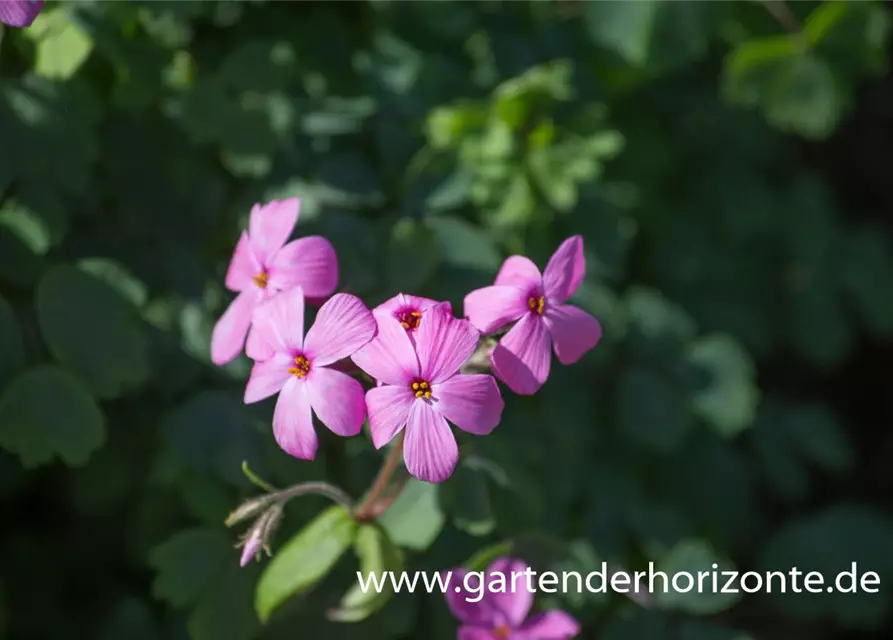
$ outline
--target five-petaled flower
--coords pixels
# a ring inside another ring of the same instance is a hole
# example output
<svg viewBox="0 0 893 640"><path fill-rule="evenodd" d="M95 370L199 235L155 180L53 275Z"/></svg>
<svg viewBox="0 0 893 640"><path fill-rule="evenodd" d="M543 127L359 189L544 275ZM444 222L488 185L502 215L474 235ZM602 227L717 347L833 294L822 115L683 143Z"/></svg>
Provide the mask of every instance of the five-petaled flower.
<svg viewBox="0 0 893 640"><path fill-rule="evenodd" d="M528 566L522 561L503 557L495 560L484 574L469 574L465 569L454 569L450 574L446 597L449 608L461 623L457 636L457 640L568 640L577 636L580 631L579 624L568 614L559 610L552 610L529 616L534 597L532 585L528 584Z"/></svg>
<svg viewBox="0 0 893 640"><path fill-rule="evenodd" d="M247 355L256 360L262 360L272 355L263 340L258 340L255 331L250 331L254 312L259 305L282 291L300 287L308 298L325 298L334 292L338 279L338 267L334 248L328 240L320 236L310 236L298 239L286 244L298 220L300 202L296 197L281 201L272 201L264 205L256 204L251 211L248 229L243 232L235 249L225 280L226 288L239 293L217 322L212 335L211 348L211 360L218 365L226 364L238 356L245 346Z"/></svg>
<svg viewBox="0 0 893 640"><path fill-rule="evenodd" d="M16 27L27 27L31 25L44 6L44 0L0 0L0 22L9 26Z"/></svg>
<svg viewBox="0 0 893 640"><path fill-rule="evenodd" d="M478 435L488 435L499 423L504 404L494 377L486 374L465 375L458 372L478 346L479 334L468 321L457 319L444 306L433 306L426 311L415 335L414 344L407 331L396 318L378 317L378 336L351 357L357 366L382 384L366 393L366 401L373 444L377 448L384 447L405 427L404 458L407 470L414 476L427 482L442 482L451 475L458 461L457 442L447 420L464 431Z"/></svg>
<svg viewBox="0 0 893 640"><path fill-rule="evenodd" d="M300 459L310 460L315 458L318 442L312 419L313 412L322 424L340 436L354 436L361 431L366 412L363 387L357 380L329 366L349 357L375 337L377 328L374 316L356 296L343 293L336 294L322 305L312 326L304 337L304 294L299 287L273 297L257 309L254 321L258 338L272 355L268 359L254 363L243 398L246 403L254 403L279 393L273 414L273 430L275 439L283 450Z"/></svg>
<svg viewBox="0 0 893 640"><path fill-rule="evenodd" d="M515 255L505 261L493 285L473 291L466 296L464 303L465 316L484 334L495 332L511 323L517 322L492 350L491 359L493 373L517 394L531 395L542 387L549 375L553 348L560 363L567 365L575 363L601 339L602 331L599 322L592 316L578 308L565 303L580 285L585 275L585 262L582 237L574 236L564 241L551 257L542 276L536 265L526 257Z"/></svg>
<svg viewBox="0 0 893 640"><path fill-rule="evenodd" d="M396 319L407 332L414 344L416 334L425 314L431 309L440 307L451 313L451 304L447 301L443 302L421 297L400 293L373 309L373 313L379 321L384 317L390 317Z"/></svg>

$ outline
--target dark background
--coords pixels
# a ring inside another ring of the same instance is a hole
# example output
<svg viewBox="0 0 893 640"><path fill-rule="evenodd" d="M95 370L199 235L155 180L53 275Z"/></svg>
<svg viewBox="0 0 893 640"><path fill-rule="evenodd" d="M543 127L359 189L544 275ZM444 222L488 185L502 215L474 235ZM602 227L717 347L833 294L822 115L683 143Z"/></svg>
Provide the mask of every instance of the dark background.
<svg viewBox="0 0 893 640"><path fill-rule="evenodd" d="M546 387L533 398L507 397L503 422L488 438L464 438L470 459L441 487L415 485L381 523L412 569L443 570L505 540L536 567L593 571L604 560L623 567L697 571L722 558L743 571L798 568L832 577L852 562L881 576L880 594L658 595L648 611L620 595L578 594L538 597L537 607L564 607L585 625L582 637L602 640L889 639L893 540L889 371L893 330L891 92L887 8L876 2L645 2L50 2L32 27L0 34L0 638L93 639L454 638L456 628L439 595L399 595L358 623L330 623L325 615L350 585L357 562L349 553L308 598L296 598L270 625L260 625L253 609L255 582L270 561L238 569L237 535L222 522L239 501L257 493L239 469L243 460L277 485L324 478L359 497L382 459L364 436L345 441L324 435L319 459L306 464L279 452L268 428L273 405L242 406L247 360L215 369L208 356L210 331L231 296L222 288L225 269L253 202L300 196L303 210L295 235L325 234L338 248L342 289L374 306L399 291L450 300L458 312L465 292L490 283L505 256L522 252L542 264L566 236L583 234L589 273L574 302L601 318L603 342L574 367L555 365ZM290 503L276 542L282 546L327 504L312 496Z"/></svg>

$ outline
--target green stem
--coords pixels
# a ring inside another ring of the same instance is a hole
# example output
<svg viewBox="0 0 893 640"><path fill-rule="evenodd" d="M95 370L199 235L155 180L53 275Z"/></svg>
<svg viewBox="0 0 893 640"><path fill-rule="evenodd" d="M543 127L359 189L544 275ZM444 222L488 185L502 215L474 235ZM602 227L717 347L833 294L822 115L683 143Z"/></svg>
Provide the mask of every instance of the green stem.
<svg viewBox="0 0 893 640"><path fill-rule="evenodd" d="M262 479L249 468L247 461L242 461L242 471L251 482L263 490L269 493L275 492L276 490L271 484Z"/></svg>

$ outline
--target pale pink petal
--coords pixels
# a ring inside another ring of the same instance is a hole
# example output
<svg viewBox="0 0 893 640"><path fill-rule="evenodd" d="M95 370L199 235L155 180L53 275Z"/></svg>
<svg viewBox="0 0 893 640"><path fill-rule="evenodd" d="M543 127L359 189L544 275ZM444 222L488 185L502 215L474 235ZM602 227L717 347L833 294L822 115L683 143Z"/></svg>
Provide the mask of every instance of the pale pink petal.
<svg viewBox="0 0 893 640"><path fill-rule="evenodd" d="M527 566L523 561L502 557L495 560L487 569L488 575L497 574L504 576L506 587L505 592L491 592L487 594L487 601L505 616L505 620L511 628L517 628L527 616L532 606L534 597L533 590L536 584L536 576L532 575L531 580L533 584L528 584Z"/></svg>
<svg viewBox="0 0 893 640"><path fill-rule="evenodd" d="M442 302L427 298L407 294L399 293L376 307L374 311L389 312L394 313L406 308L412 308L420 311L424 311L436 306L444 306L451 311L451 305L449 301Z"/></svg>
<svg viewBox="0 0 893 640"><path fill-rule="evenodd" d="M256 529L245 542L240 560L240 567L244 568L246 566L256 557L257 553L261 551L263 545L263 541L260 532Z"/></svg>
<svg viewBox="0 0 893 640"><path fill-rule="evenodd" d="M240 293L229 305L217 322L212 332L211 343L211 361L217 365L223 365L233 360L241 353L245 343L247 333L251 324L254 309L260 297L259 290L248 289Z"/></svg>
<svg viewBox="0 0 893 640"><path fill-rule="evenodd" d="M453 376L471 356L477 347L480 336L478 331L466 320L457 319L443 308L432 308L419 326L416 343L422 377L432 384L441 382Z"/></svg>
<svg viewBox="0 0 893 640"><path fill-rule="evenodd" d="M305 302L303 292L299 287L270 297L257 308L254 313L253 325L257 334L256 338L267 346L259 351L282 351L293 352L302 349L303 339Z"/></svg>
<svg viewBox="0 0 893 640"><path fill-rule="evenodd" d="M374 388L366 392L366 404L368 412L370 431L372 441L376 449L380 449L391 441L404 427L407 423L412 405L416 399L406 386L393 386L387 385Z"/></svg>
<svg viewBox="0 0 893 640"><path fill-rule="evenodd" d="M533 288L540 289L542 286L542 276L537 266L529 258L518 255L513 255L506 259L496 277L494 285L509 285L518 287L527 290Z"/></svg>
<svg viewBox="0 0 893 640"><path fill-rule="evenodd" d="M527 302L529 291L510 285L494 285L475 290L466 295L463 306L465 315L474 327L484 334L491 333L522 317L529 309Z"/></svg>
<svg viewBox="0 0 893 640"><path fill-rule="evenodd" d="M304 350L315 366L323 366L351 356L371 341L376 335L378 328L374 317L371 312L360 299L351 294L339 293L330 298L319 310L314 323L307 333L304 343Z"/></svg>
<svg viewBox="0 0 893 640"><path fill-rule="evenodd" d="M225 286L232 291L241 291L250 287L257 287L253 278L261 273L262 269L253 252L247 232L243 231L235 248L234 253L227 271L225 279Z"/></svg>
<svg viewBox="0 0 893 640"><path fill-rule="evenodd" d="M351 356L354 363L367 374L378 381L394 385L406 385L419 375L419 362L414 348L406 332L396 319L382 316L377 323L378 329L377 337Z"/></svg>
<svg viewBox="0 0 893 640"><path fill-rule="evenodd" d="M562 364L567 365L575 363L588 351L596 346L602 335L601 325L596 318L576 307L569 305L560 305L552 307L547 307L543 318L551 337L556 356Z"/></svg>
<svg viewBox="0 0 893 640"><path fill-rule="evenodd" d="M265 399L280 391L291 376L288 371L293 361L290 355L280 352L269 359L261 362L255 362L249 376L244 395L244 402L248 405Z"/></svg>
<svg viewBox="0 0 893 640"><path fill-rule="evenodd" d="M336 253L332 244L326 239L320 236L309 236L289 242L272 256L269 266L269 286L275 289L287 289L300 285L308 298L326 298L334 292L338 284L339 271Z"/></svg>
<svg viewBox="0 0 893 640"><path fill-rule="evenodd" d="M297 222L300 205L298 198L292 198L281 201L276 200L263 204L256 204L252 209L249 220L249 236L258 258L263 262L267 260L286 243Z"/></svg>
<svg viewBox="0 0 893 640"><path fill-rule="evenodd" d="M275 349L262 338L256 327L253 324L248 333L245 348L245 352L248 357L255 361L262 361L267 360L275 354Z"/></svg>
<svg viewBox="0 0 893 640"><path fill-rule="evenodd" d="M15 27L22 28L30 26L44 6L44 0L0 0L0 23Z"/></svg>
<svg viewBox="0 0 893 640"><path fill-rule="evenodd" d="M313 424L311 408L307 386L305 381L291 375L279 395L274 411L273 422L273 430L276 441L283 450L296 458L304 460L314 460L318 445L318 439Z"/></svg>
<svg viewBox="0 0 893 640"><path fill-rule="evenodd" d="M492 630L484 627L468 626L459 627L457 638L457 640L497 640Z"/></svg>
<svg viewBox="0 0 893 640"><path fill-rule="evenodd" d="M464 431L478 435L487 435L496 427L500 420L504 405L496 380L489 374L475 374L463 375L459 374L438 385L434 385L433 394L437 401L437 408L449 421Z"/></svg>
<svg viewBox="0 0 893 640"><path fill-rule="evenodd" d="M412 403L407 424L404 445L404 458L406 467L410 474L423 481L434 483L444 482L454 472L458 459L458 448L456 440L444 417L427 402L423 400L417 400Z"/></svg>
<svg viewBox="0 0 893 640"><path fill-rule="evenodd" d="M447 605L451 612L460 622L474 627L493 628L498 622L494 616L494 612L487 602L487 596L480 598L480 589L487 584L486 576L481 579L476 575L466 578L469 572L463 568L457 568L450 571L444 578L448 578L445 594Z"/></svg>
<svg viewBox="0 0 893 640"><path fill-rule="evenodd" d="M360 433L366 414L366 408L363 386L355 379L342 372L323 367L314 367L306 381L311 406L319 421L338 436L349 437Z"/></svg>
<svg viewBox="0 0 893 640"><path fill-rule="evenodd" d="M549 333L541 316L531 313L524 316L500 341L493 350L491 360L493 373L515 393L521 395L531 395L540 389L548 377L551 363L550 340Z"/></svg>
<svg viewBox="0 0 893 640"><path fill-rule="evenodd" d="M551 257L545 269L543 278L544 288L547 298L554 303L562 303L569 299L579 286L585 275L585 259L583 249L583 241L581 236L576 235L565 240Z"/></svg>
<svg viewBox="0 0 893 640"><path fill-rule="evenodd" d="M580 632L580 625L568 614L559 610L553 610L534 615L525 623L521 627L516 633L518 640L569 640L578 636Z"/></svg>

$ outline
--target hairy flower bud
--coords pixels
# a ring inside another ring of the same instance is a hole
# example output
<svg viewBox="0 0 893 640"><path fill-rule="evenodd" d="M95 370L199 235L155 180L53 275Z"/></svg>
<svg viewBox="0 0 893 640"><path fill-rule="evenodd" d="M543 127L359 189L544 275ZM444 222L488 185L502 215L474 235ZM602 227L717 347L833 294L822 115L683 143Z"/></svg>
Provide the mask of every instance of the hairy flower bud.
<svg viewBox="0 0 893 640"><path fill-rule="evenodd" d="M245 567L262 549L271 556L270 544L283 514L283 506L277 502L268 508L254 523L243 538L242 546L243 550L239 566Z"/></svg>
<svg viewBox="0 0 893 640"><path fill-rule="evenodd" d="M268 508L275 499L273 496L267 495L248 500L231 512L225 521L226 526L233 526L233 525L258 515Z"/></svg>

